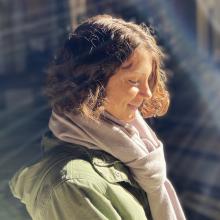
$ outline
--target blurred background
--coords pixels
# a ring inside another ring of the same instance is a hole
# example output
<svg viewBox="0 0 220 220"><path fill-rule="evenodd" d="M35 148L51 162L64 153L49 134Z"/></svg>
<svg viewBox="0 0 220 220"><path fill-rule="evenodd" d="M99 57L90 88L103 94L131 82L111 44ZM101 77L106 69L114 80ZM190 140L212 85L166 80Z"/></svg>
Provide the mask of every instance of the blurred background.
<svg viewBox="0 0 220 220"><path fill-rule="evenodd" d="M41 137L46 130L50 112L46 99L43 95L43 87L45 80L45 71L47 66L51 61L55 52L62 44L72 26L76 27L79 22L93 15L107 13L140 23L145 23L152 26L160 44L169 56L166 62L169 76L169 88L171 92L171 106L166 117L151 120L150 122L164 143L168 169L168 175L174 184L184 208L188 220L220 220L220 70L220 0L214 0L119 0L22 0L0 0L0 153L0 220L30 220L23 205L13 198L8 187L8 181L19 168L41 156L40 143Z"/></svg>

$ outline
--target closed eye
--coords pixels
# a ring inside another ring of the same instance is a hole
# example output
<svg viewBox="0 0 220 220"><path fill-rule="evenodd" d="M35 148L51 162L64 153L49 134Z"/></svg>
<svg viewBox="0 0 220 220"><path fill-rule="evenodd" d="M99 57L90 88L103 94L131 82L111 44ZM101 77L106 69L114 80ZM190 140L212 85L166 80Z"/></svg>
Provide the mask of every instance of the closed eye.
<svg viewBox="0 0 220 220"><path fill-rule="evenodd" d="M129 80L128 81L129 83L133 85L137 85L135 86L139 85L139 81Z"/></svg>

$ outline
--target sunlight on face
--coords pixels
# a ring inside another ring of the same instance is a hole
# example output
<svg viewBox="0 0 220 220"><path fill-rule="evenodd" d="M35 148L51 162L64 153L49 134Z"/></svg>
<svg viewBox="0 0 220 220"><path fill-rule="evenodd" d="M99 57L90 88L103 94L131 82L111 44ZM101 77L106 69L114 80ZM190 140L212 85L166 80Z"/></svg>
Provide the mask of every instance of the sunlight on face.
<svg viewBox="0 0 220 220"><path fill-rule="evenodd" d="M138 47L127 61L124 62L120 68L109 80L106 87L106 95L105 110L111 114L118 119L127 122L132 121L138 108L142 105L144 99L150 99L152 96L152 88L151 83L153 74L152 74L152 63L153 61L151 53L142 47Z"/></svg>

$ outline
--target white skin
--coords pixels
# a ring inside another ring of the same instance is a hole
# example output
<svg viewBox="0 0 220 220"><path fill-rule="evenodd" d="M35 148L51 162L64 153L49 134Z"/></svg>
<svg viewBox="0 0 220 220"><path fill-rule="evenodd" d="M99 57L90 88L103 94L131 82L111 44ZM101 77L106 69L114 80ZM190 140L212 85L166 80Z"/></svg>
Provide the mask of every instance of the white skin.
<svg viewBox="0 0 220 220"><path fill-rule="evenodd" d="M152 66L153 60L151 53L142 47L137 47L134 51L132 55L129 59L125 61L119 69L109 80L106 87L106 95L105 110L118 119L126 122L130 122L134 119L136 110L142 105L143 101L152 98L152 86L151 86L153 79L153 64Z"/></svg>

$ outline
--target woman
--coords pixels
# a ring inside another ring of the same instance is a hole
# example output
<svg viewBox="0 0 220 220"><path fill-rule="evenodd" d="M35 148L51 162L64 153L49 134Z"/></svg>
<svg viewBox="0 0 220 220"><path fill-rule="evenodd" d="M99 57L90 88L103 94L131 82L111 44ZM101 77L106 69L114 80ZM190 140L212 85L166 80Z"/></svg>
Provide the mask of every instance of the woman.
<svg viewBox="0 0 220 220"><path fill-rule="evenodd" d="M165 74L161 67L163 54L147 27L141 26L105 15L101 15L89 19L83 23L73 32L56 58L54 64L49 68L48 77L47 93L50 98L53 110L49 123L50 132L45 135L42 142L45 152L44 157L37 163L18 172L10 183L12 193L24 203L32 219L41 220L51 219L56 220L82 219L139 220L149 219L158 220L181 220L185 219L182 209L174 189L166 176L166 168L163 151L163 146L149 126L145 122L143 118L165 115L169 104L169 96L165 86Z"/></svg>

